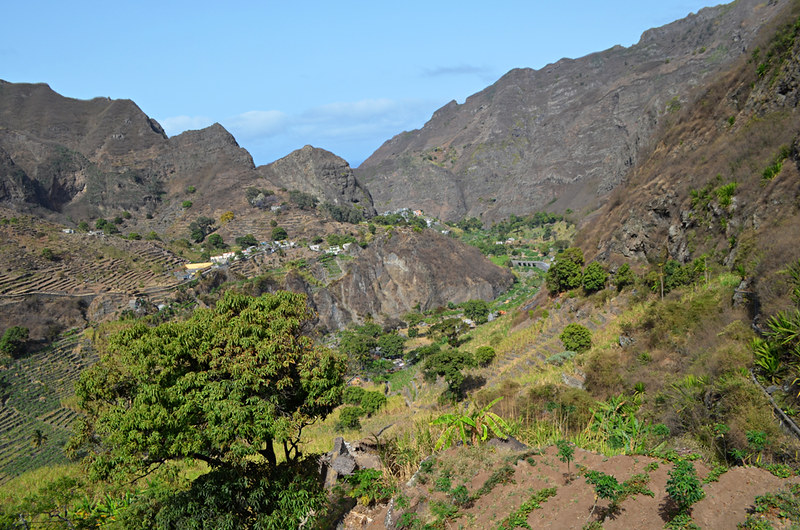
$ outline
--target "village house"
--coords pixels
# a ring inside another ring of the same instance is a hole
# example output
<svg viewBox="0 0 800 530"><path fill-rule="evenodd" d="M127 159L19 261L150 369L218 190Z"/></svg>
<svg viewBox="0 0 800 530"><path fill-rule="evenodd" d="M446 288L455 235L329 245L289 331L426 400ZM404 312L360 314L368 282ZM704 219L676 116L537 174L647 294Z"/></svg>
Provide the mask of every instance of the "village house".
<svg viewBox="0 0 800 530"><path fill-rule="evenodd" d="M212 263L219 264L224 264L235 259L235 252L227 252L217 256L212 256L210 259Z"/></svg>

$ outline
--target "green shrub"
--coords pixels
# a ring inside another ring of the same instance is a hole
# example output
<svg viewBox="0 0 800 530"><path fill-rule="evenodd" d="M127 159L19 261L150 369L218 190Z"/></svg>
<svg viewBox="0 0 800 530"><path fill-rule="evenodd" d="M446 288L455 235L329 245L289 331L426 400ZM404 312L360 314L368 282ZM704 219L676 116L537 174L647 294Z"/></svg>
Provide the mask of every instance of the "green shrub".
<svg viewBox="0 0 800 530"><path fill-rule="evenodd" d="M576 323L572 323L566 326L559 337L563 344L566 350L573 351L580 353L587 351L591 348L592 344L591 331L586 327Z"/></svg>
<svg viewBox="0 0 800 530"><path fill-rule="evenodd" d="M214 219L204 216L200 216L188 226L193 241L197 243L201 243L207 235L213 231Z"/></svg>
<svg viewBox="0 0 800 530"><path fill-rule="evenodd" d="M452 487L451 478L447 475L442 475L434 480L434 491L443 492L448 493Z"/></svg>
<svg viewBox="0 0 800 530"><path fill-rule="evenodd" d="M465 302L461 305L464 310L464 315L478 324L486 323L489 315L489 306L487 302L483 300L478 300L476 299Z"/></svg>
<svg viewBox="0 0 800 530"><path fill-rule="evenodd" d="M366 414L370 416L386 405L387 401L388 401L385 395L377 391L366 391L361 398L361 407Z"/></svg>
<svg viewBox="0 0 800 530"><path fill-rule="evenodd" d="M571 247L557 254L555 262L548 271L546 277L547 287L550 292L555 294L582 286L582 267L584 260L582 252L579 248Z"/></svg>
<svg viewBox="0 0 800 530"><path fill-rule="evenodd" d="M582 285L587 293L595 292L604 289L608 275L604 268L597 262L593 262L588 265L583 273Z"/></svg>
<svg viewBox="0 0 800 530"><path fill-rule="evenodd" d="M675 502L681 513L689 513L692 505L705 497L705 494L698 478L693 464L686 460L679 460L669 472L669 478L666 485L666 490L671 499Z"/></svg>
<svg viewBox="0 0 800 530"><path fill-rule="evenodd" d="M474 354L474 361L477 366L486 367L495 359L496 353L494 349L488 346L482 346L477 349Z"/></svg>
<svg viewBox="0 0 800 530"><path fill-rule="evenodd" d="M53 251L53 250L47 247L46 247L42 249L41 254L42 257L50 261L54 261L57 259L56 255Z"/></svg>
<svg viewBox="0 0 800 530"><path fill-rule="evenodd" d="M235 243L239 246L243 248L247 248L253 246L257 246L258 242L255 237L251 234L247 234L247 235L235 238Z"/></svg>
<svg viewBox="0 0 800 530"><path fill-rule="evenodd" d="M471 497L467 489L464 485L461 485L451 491L452 497L452 501L456 506L465 507L471 502Z"/></svg>
<svg viewBox="0 0 800 530"><path fill-rule="evenodd" d="M278 226L274 226L271 232L271 238L276 241L280 241L288 239L288 232L283 228Z"/></svg>
<svg viewBox="0 0 800 530"><path fill-rule="evenodd" d="M183 209L187 209L191 208L193 204L192 201L187 200L183 200L185 201L182 201L181 206Z"/></svg>
<svg viewBox="0 0 800 530"><path fill-rule="evenodd" d="M362 388L357 386L349 386L344 389L342 397L344 403L354 405L359 405L366 391Z"/></svg>
<svg viewBox="0 0 800 530"><path fill-rule="evenodd" d="M315 208L319 201L316 197L310 194L296 190L290 190L289 193L289 201L295 204L301 209L307 210L311 210Z"/></svg>
<svg viewBox="0 0 800 530"><path fill-rule="evenodd" d="M405 338L396 333L389 333L383 335L378 338L377 345L381 351L381 356L389 358L393 358L402 356L405 342Z"/></svg>
<svg viewBox="0 0 800 530"><path fill-rule="evenodd" d="M213 249L224 249L226 246L223 239L221 235L217 233L215 233L208 236L206 242L209 247Z"/></svg>
<svg viewBox="0 0 800 530"><path fill-rule="evenodd" d="M396 490L388 485L385 480L381 471L374 469L360 469L355 471L352 475L344 477L344 481L353 487L349 494L352 497L358 499L359 503L368 506L373 505L378 502L384 502L389 500Z"/></svg>
<svg viewBox="0 0 800 530"><path fill-rule="evenodd" d="M364 415L364 411L361 407L351 406L346 406L341 409L337 426L341 429L361 430L360 417Z"/></svg>
<svg viewBox="0 0 800 530"><path fill-rule="evenodd" d="M9 356L14 357L24 353L29 337L29 332L28 328L19 326L13 326L6 329L0 341L0 352Z"/></svg>
<svg viewBox="0 0 800 530"><path fill-rule="evenodd" d="M575 356L577 352L573 351L564 351L552 355L547 357L546 362L554 365L559 366L563 365L566 361L570 360Z"/></svg>
<svg viewBox="0 0 800 530"><path fill-rule="evenodd" d="M717 196L719 203L722 208L728 208L732 203L732 198L738 186L737 182L730 182L726 184L719 187L716 191Z"/></svg>

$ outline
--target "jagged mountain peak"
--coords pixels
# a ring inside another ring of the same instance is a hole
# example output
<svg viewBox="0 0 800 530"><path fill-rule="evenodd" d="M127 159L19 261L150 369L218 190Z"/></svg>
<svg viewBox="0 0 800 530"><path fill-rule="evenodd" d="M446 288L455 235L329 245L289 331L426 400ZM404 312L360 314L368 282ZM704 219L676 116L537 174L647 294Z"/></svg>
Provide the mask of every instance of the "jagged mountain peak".
<svg viewBox="0 0 800 530"><path fill-rule="evenodd" d="M355 171L369 189L376 203L386 210L402 207L420 208L449 220L481 215L488 221L549 206L553 209L590 210L625 177L668 113L693 99L694 88L744 54L763 23L777 16L788 1L761 3L754 0L741 0L732 4L708 8L668 25L645 32L638 43L628 48L618 46L576 59L563 59L539 69L519 68L509 71L491 86L467 98L463 105L452 101L437 110L422 129L401 134L386 142Z"/></svg>
<svg viewBox="0 0 800 530"><path fill-rule="evenodd" d="M276 187L299 191L313 195L322 201L341 207L356 207L362 209L365 215L370 216L375 213L370 194L357 179L353 170L344 159L326 150L309 145L305 146L270 164L258 168L259 174Z"/></svg>

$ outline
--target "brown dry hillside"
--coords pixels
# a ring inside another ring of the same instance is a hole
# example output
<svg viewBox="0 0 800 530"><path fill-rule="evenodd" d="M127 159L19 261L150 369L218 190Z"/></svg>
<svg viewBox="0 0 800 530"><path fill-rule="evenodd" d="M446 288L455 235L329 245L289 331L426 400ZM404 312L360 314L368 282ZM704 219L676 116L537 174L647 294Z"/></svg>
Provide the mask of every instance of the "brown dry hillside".
<svg viewBox="0 0 800 530"><path fill-rule="evenodd" d="M797 137L800 132L800 40L796 39L799 7L795 1L780 21L765 27L748 56L740 59L734 68L703 89L695 103L675 112L650 155L634 168L622 186L612 194L602 209L586 221L576 240L589 256L611 262L614 266L626 259L655 262L670 258L684 263L705 253L713 260L731 268L738 268L755 282L754 288L769 314L783 303L770 304L777 291L775 272L797 256L797 235L800 231L800 144ZM730 190L728 203L722 199Z"/></svg>

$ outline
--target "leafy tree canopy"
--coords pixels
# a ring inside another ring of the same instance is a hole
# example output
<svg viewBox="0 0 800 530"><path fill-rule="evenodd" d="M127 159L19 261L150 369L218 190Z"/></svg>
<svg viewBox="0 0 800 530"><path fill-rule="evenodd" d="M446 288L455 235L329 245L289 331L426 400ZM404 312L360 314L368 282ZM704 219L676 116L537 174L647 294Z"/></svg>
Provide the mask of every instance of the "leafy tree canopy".
<svg viewBox="0 0 800 530"><path fill-rule="evenodd" d="M476 365L485 367L489 365L494 359L496 355L495 351L492 347L488 346L482 346L477 349L474 354L474 360Z"/></svg>
<svg viewBox="0 0 800 530"><path fill-rule="evenodd" d="M456 347L460 344L459 340L459 336L463 333L469 330L469 326L459 318L448 318L430 327L432 333L445 337L450 345Z"/></svg>
<svg viewBox="0 0 800 530"><path fill-rule="evenodd" d="M424 375L429 381L435 380L436 376L442 376L447 384L447 388L444 395L445 399L458 400L462 399L464 395L462 385L465 379L461 369L470 367L473 363L472 355L468 352L461 351L454 348L452 349L442 350L432 354L425 359L423 370Z"/></svg>
<svg viewBox="0 0 800 530"><path fill-rule="evenodd" d="M29 332L28 328L19 326L12 326L5 330L4 334L0 339L0 353L13 357L15 357L25 352L26 344L29 338Z"/></svg>
<svg viewBox="0 0 800 530"><path fill-rule="evenodd" d="M618 269L614 278L614 282L620 292L625 286L636 284L636 277L629 264L625 263Z"/></svg>
<svg viewBox="0 0 800 530"><path fill-rule="evenodd" d="M207 235L213 231L214 219L202 216L199 217L189 225L189 229L192 240L199 244Z"/></svg>
<svg viewBox="0 0 800 530"><path fill-rule="evenodd" d="M586 327L576 323L571 323L565 327L559 337L567 350L581 353L589 350L592 344L591 331Z"/></svg>
<svg viewBox="0 0 800 530"><path fill-rule="evenodd" d="M297 205L300 209L309 210L314 209L317 205L319 201L314 195L296 190L291 190L289 193L289 200L293 203Z"/></svg>
<svg viewBox="0 0 800 530"><path fill-rule="evenodd" d="M470 300L461 304L464 310L464 315L478 324L482 324L487 322L490 309L489 310L489 305L486 301L477 299L473 300Z"/></svg>
<svg viewBox="0 0 800 530"><path fill-rule="evenodd" d="M282 227L277 226L272 228L271 235L272 239L276 241L280 241L284 240L288 238L288 234L286 230Z"/></svg>
<svg viewBox="0 0 800 530"><path fill-rule="evenodd" d="M582 283L582 268L584 261L583 253L580 248L574 247L570 247L557 254L555 262L548 271L546 280L548 289L551 293L557 293L580 287Z"/></svg>
<svg viewBox="0 0 800 530"><path fill-rule="evenodd" d="M582 281L584 289L589 293L595 292L604 289L608 275L604 268L597 262L591 262L586 268L583 274L583 279Z"/></svg>
<svg viewBox="0 0 800 530"><path fill-rule="evenodd" d="M207 241L207 245L211 248L220 250L225 248L227 246L224 241L221 235L217 233L215 233L208 236Z"/></svg>
<svg viewBox="0 0 800 530"><path fill-rule="evenodd" d="M173 459L194 458L208 463L213 469L239 467L254 459L262 459L273 469L277 463L273 444L282 443L287 461L300 457L298 442L303 428L330 413L341 400L345 362L339 354L317 346L304 332L313 315L304 296L284 291L256 298L228 291L213 309L198 309L188 321L162 324L151 328L139 322L112 337L101 361L83 374L76 387L79 404L87 414L80 434L69 443L73 451L87 443L94 446L88 456L92 478L118 478L133 473L144 474Z"/></svg>
<svg viewBox="0 0 800 530"><path fill-rule="evenodd" d="M383 335L378 339L377 344L381 351L381 356L389 358L400 357L403 353L404 345L406 338L396 333L388 333Z"/></svg>
<svg viewBox="0 0 800 530"><path fill-rule="evenodd" d="M258 242L255 237L251 234L247 234L247 235L235 238L235 243L243 248L251 247L252 246L257 246Z"/></svg>

